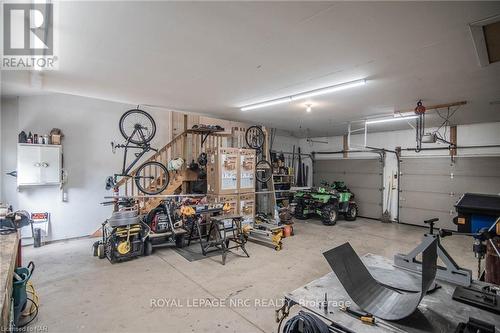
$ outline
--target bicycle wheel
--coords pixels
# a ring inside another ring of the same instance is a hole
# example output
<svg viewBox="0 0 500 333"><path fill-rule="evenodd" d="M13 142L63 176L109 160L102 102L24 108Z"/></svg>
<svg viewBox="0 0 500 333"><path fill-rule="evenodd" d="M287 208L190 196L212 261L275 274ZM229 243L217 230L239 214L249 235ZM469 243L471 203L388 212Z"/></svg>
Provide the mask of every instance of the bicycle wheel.
<svg viewBox="0 0 500 333"><path fill-rule="evenodd" d="M154 195L159 194L165 190L169 183L169 174L167 168L162 164L158 162L154 161L146 162L140 166L134 176L135 182L138 188L142 193L150 195Z"/></svg>
<svg viewBox="0 0 500 333"><path fill-rule="evenodd" d="M146 112L142 110L138 109L129 110L122 115L119 122L120 131L123 137L133 143L139 145L147 143L151 141L155 135L156 131L156 125L154 119Z"/></svg>
<svg viewBox="0 0 500 333"><path fill-rule="evenodd" d="M245 134L245 137L247 145L251 148L259 150L263 147L265 139L265 137L264 133L260 127L255 125L248 128Z"/></svg>
<svg viewBox="0 0 500 333"><path fill-rule="evenodd" d="M273 172L273 168L271 164L271 163L266 160L262 160L257 163L255 167L256 171L256 180L262 183L267 183L270 179L272 176Z"/></svg>

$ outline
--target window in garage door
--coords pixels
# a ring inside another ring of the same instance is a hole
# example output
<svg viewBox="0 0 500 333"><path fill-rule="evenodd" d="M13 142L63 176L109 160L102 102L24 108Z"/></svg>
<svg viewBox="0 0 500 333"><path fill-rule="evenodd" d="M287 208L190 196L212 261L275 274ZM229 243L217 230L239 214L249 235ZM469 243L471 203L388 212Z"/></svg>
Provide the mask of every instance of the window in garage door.
<svg viewBox="0 0 500 333"><path fill-rule="evenodd" d="M320 186L322 181L332 182L335 181L344 181L346 184L355 195L356 201L359 207L359 216L380 219L382 212L382 193L383 187L382 183L383 177L383 160L379 158L364 159L349 158L345 159L331 159L327 160L323 159L319 160L315 159L313 170L313 182L314 186Z"/></svg>
<svg viewBox="0 0 500 333"><path fill-rule="evenodd" d="M435 217L439 218L438 226L442 228L457 229L451 220L456 215L454 205L463 193L469 192L476 193L496 194L500 193L500 156L473 156L469 157L456 157L454 164L449 157L428 157L402 158L400 182L400 222L409 224L424 225L423 220Z"/></svg>

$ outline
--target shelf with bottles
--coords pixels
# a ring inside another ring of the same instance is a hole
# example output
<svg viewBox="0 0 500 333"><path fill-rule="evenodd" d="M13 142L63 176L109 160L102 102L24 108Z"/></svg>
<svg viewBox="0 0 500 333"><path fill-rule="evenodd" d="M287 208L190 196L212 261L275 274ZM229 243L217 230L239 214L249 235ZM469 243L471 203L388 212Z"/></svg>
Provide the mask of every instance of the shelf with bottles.
<svg viewBox="0 0 500 333"><path fill-rule="evenodd" d="M49 134L41 134L33 133L29 131L28 135L24 130L19 133L18 138L18 144L27 144L50 145L61 145L61 140L63 136L61 130L53 127Z"/></svg>

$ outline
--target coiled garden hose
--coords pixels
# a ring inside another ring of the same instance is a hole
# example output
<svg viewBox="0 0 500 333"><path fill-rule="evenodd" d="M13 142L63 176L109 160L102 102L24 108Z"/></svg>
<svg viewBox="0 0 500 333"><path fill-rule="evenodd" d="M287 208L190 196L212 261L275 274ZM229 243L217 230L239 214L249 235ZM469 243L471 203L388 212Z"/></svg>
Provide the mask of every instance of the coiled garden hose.
<svg viewBox="0 0 500 333"><path fill-rule="evenodd" d="M330 333L329 326L318 317L316 315L302 311L300 311L297 315L288 320L285 324L283 328L283 333Z"/></svg>
<svg viewBox="0 0 500 333"><path fill-rule="evenodd" d="M31 302L31 303L30 307L26 306L26 308L22 314L23 317L30 318L28 319L27 319L22 323L17 326L17 330L24 327L31 323L37 317L39 308L39 297L35 290L33 283L30 281L28 281L26 287L26 292L31 295L27 296L27 301Z"/></svg>

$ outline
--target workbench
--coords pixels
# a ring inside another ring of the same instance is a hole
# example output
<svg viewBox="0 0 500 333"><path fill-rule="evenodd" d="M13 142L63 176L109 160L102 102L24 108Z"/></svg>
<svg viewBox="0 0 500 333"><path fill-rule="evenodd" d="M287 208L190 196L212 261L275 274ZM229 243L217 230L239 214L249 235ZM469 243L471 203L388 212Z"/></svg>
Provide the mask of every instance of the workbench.
<svg viewBox="0 0 500 333"><path fill-rule="evenodd" d="M19 236L18 231L7 235L0 235L0 308L1 312L0 325L0 332L6 332L9 327L11 304L13 278L13 274L16 264L18 252Z"/></svg>
<svg viewBox="0 0 500 333"><path fill-rule="evenodd" d="M454 332L459 322L467 322L472 317L495 325L498 333L500 326L500 316L453 300L452 295L456 285L441 281L436 281L440 287L423 298L418 308L410 317L397 321L387 321L376 319L379 323L375 325L364 324L358 319L340 310L340 306L347 305L354 309L358 309L356 305L347 294L334 272L331 272L285 295L285 302L290 306L299 305L304 309L315 314L324 319L329 323L332 321L358 333L387 332L407 332L411 333L446 332ZM412 290L418 290L421 277L417 274L402 270L393 266L392 260L377 255L367 254L361 258L374 278L390 286ZM328 308L326 312L322 306L327 293ZM473 284L487 285L481 282L473 282Z"/></svg>

